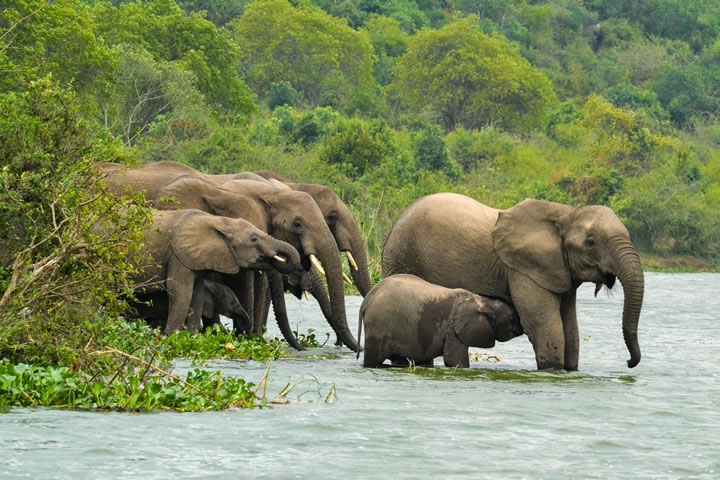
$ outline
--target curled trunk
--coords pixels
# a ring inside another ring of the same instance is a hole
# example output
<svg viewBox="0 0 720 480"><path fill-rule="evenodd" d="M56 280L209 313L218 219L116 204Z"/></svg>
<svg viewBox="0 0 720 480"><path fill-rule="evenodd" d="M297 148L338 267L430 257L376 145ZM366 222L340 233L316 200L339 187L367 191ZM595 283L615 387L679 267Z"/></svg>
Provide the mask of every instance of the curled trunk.
<svg viewBox="0 0 720 480"><path fill-rule="evenodd" d="M644 278L642 266L637 252L629 240L624 240L614 243L614 256L616 264L615 272L623 287L624 295L623 315L622 320L623 336L630 355L628 366L633 369L640 361L641 355L637 334L639 320L644 294Z"/></svg>

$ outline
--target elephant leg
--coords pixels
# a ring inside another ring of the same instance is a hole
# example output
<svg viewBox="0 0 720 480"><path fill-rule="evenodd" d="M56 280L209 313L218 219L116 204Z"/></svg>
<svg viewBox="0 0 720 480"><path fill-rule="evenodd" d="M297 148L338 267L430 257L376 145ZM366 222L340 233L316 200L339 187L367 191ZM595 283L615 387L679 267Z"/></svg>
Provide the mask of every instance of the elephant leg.
<svg viewBox="0 0 720 480"><path fill-rule="evenodd" d="M560 296L540 287L527 276L520 274L510 275L509 284L513 302L520 318L521 323L534 348L537 366L538 370L549 369L563 370L565 366L565 338L562 319L560 314L561 300Z"/></svg>
<svg viewBox="0 0 720 480"><path fill-rule="evenodd" d="M193 288L195 281L195 274L182 265L177 259L171 259L168 266L166 282L169 302L168 317L164 333L169 334L181 330L185 323L191 304L193 297Z"/></svg>
<svg viewBox="0 0 720 480"><path fill-rule="evenodd" d="M564 369L568 371L575 371L578 369L579 357L579 332L576 311L576 290L574 289L563 296L561 307L561 313L563 324L565 343L565 350Z"/></svg>
<svg viewBox="0 0 720 480"><path fill-rule="evenodd" d="M193 288L190 306L190 310L186 321L189 329L192 332L197 332L201 330L202 322L202 316L204 299L206 292L204 284L204 277L200 274L196 274L193 284Z"/></svg>
<svg viewBox="0 0 720 480"><path fill-rule="evenodd" d="M261 336L266 326L267 320L265 304L266 303L268 286L266 275L262 271L254 272L254 280L253 289L254 293L253 304L253 333Z"/></svg>
<svg viewBox="0 0 720 480"><path fill-rule="evenodd" d="M364 348L363 367L370 368L381 368L383 363L386 358L385 354L377 343L372 341L368 341L367 336L366 338Z"/></svg>
<svg viewBox="0 0 720 480"><path fill-rule="evenodd" d="M469 368L469 348L459 340L453 331L448 333L446 338L443 353L443 360L446 367L465 368Z"/></svg>
<svg viewBox="0 0 720 480"><path fill-rule="evenodd" d="M229 286L238 299L242 306L248 314L251 321L253 317L254 291L254 271L246 270L237 274L224 277L224 283ZM234 322L234 327L239 333L241 326ZM249 325L247 330L249 334L253 332L253 325Z"/></svg>

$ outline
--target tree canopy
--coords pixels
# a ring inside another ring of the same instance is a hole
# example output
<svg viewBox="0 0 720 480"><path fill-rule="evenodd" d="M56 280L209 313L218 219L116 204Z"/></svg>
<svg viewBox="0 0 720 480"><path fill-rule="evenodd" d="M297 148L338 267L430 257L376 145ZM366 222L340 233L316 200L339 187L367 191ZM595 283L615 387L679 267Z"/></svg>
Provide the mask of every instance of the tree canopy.
<svg viewBox="0 0 720 480"><path fill-rule="evenodd" d="M447 130L452 130L461 125L468 130L493 123L512 130L533 128L542 124L546 108L555 99L552 86L548 79L525 59L501 36L488 36L480 31L477 17L471 16L447 25L438 30L423 30L410 40L407 53L399 59L393 88L399 98L411 108L419 112L428 108Z"/></svg>

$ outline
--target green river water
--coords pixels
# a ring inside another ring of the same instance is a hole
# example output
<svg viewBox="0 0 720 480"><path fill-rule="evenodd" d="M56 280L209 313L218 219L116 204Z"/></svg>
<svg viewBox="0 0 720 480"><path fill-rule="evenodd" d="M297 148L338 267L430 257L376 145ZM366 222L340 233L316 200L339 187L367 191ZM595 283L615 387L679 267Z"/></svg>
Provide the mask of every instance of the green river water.
<svg viewBox="0 0 720 480"><path fill-rule="evenodd" d="M31 479L330 478L407 479L416 478L465 479L720 479L720 274L662 274L648 273L639 335L643 358L636 369L629 369L621 332L622 291L592 297L594 285L584 285L577 296L581 343L580 372L568 374L535 371L533 351L525 336L487 350L475 350L477 357L469 369L363 369L353 352L330 345L276 361L271 365L268 395L278 393L288 383L298 384L288 397L293 403L264 409L200 413L112 413L20 408L0 414L0 479ZM329 328L314 304L288 297L291 320L304 332L311 328L322 338ZM208 366L257 383L268 364L249 361L219 361ZM347 297L348 318L355 333L361 297ZM180 360L174 372L183 374L193 366ZM274 325L269 335L279 335Z"/></svg>

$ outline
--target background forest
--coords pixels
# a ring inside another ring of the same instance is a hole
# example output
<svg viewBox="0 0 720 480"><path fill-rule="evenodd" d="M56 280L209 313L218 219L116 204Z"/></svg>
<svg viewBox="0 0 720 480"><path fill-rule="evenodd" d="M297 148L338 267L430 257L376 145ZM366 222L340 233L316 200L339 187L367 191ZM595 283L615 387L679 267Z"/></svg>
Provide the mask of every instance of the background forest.
<svg viewBox="0 0 720 480"><path fill-rule="evenodd" d="M92 201L69 194L91 181L89 165L102 160L132 164L173 159L210 173L271 169L294 180L331 185L354 210L377 263L382 242L398 213L417 197L440 191L456 191L502 209L529 197L574 205L597 204L610 205L627 225L647 264L717 268L720 257L720 87L720 0L557 0L549 1L513 0L151 0L142 2L61 0L4 0L0 12L0 145L3 189L0 213L4 237L16 239L0 257L0 292L11 282L11 260L42 227L26 219L34 212L55 213L53 199L64 197L63 216L77 214ZM684 259L686 263L662 263L666 258Z"/></svg>

